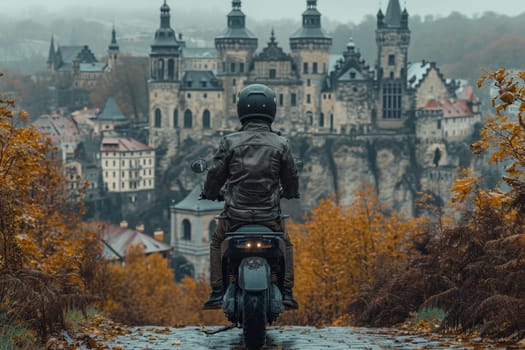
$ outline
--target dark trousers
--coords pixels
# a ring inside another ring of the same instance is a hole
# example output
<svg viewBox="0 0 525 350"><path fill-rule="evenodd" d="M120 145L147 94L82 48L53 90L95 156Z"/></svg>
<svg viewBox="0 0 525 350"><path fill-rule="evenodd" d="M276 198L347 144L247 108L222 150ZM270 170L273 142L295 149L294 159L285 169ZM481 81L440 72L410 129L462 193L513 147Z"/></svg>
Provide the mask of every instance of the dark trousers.
<svg viewBox="0 0 525 350"><path fill-rule="evenodd" d="M221 245L227 232L232 232L244 225L249 224L246 222L227 219L219 219L217 227L212 236L210 247L210 283L213 288L222 288L222 268ZM258 222L257 224L269 227L273 232L284 232L285 251L284 254L285 266L283 287L291 289L293 288L294 280L293 257L293 248L284 224L284 220L278 219L265 222Z"/></svg>

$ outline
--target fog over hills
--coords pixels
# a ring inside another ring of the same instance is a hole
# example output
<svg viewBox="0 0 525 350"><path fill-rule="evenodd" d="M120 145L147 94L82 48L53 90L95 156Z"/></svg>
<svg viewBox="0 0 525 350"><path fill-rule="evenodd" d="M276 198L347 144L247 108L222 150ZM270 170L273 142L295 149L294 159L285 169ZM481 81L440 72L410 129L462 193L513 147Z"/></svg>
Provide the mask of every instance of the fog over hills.
<svg viewBox="0 0 525 350"><path fill-rule="evenodd" d="M149 1L143 0L113 0L109 1L101 0L43 0L3 0L3 12L11 13L21 17L31 17L36 14L51 13L67 13L81 15L87 9L97 9L118 20L119 14L128 10L153 10L162 4L162 0ZM522 0L478 0L474 1L442 0L402 0L400 5L408 7L410 15L419 15L423 17L428 15L447 16L454 11L470 16L478 16L486 12L494 12L507 15L516 15L525 11L525 6ZM318 0L318 7L326 18L344 23L350 22L359 23L367 15L374 15L380 7L386 8L388 0L369 1L357 0ZM298 18L306 4L306 0L244 0L242 4L244 12L250 17L260 20L287 18ZM208 11L214 13L226 13L231 6L231 0L200 0L196 1L182 0L167 0L168 5L176 12Z"/></svg>

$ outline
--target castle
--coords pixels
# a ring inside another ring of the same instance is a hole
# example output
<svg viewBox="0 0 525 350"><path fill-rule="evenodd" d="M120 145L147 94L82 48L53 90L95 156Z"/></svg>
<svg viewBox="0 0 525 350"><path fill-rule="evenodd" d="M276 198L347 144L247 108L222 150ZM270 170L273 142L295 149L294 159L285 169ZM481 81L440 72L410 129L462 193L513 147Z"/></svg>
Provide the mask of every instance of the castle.
<svg viewBox="0 0 525 350"><path fill-rule="evenodd" d="M421 137L439 140L452 134L442 128L447 118L459 118L456 125L463 125L462 135L470 135L474 124L479 121L479 101L475 95L463 96L464 92L456 81L446 80L434 63L424 62L408 63L408 54L411 35L407 9L402 10L398 0L390 0L385 14L380 9L377 15L376 39L378 50L376 65L372 67L363 58L351 39L334 68L330 69L330 54L332 39L323 31L320 12L317 7L317 0L306 0L306 9L302 15L302 26L289 38L290 53L285 52L279 45L273 29L267 45L259 50L257 37L248 29L245 15L241 9L241 0L232 0L232 11L227 16L227 29L215 38L216 57L189 57L185 43L170 25L170 8L165 1L160 10L160 28L156 31L150 54L149 108L150 146L156 147L164 143L173 151L186 138L202 139L222 130L231 131L237 127L236 106L237 93L245 86L254 83L265 84L276 91L278 111L274 127L292 135L300 133L360 136L358 135L416 133L416 117L425 121L426 127L421 130ZM448 108L435 108L446 104ZM427 127L435 129L430 134Z"/></svg>

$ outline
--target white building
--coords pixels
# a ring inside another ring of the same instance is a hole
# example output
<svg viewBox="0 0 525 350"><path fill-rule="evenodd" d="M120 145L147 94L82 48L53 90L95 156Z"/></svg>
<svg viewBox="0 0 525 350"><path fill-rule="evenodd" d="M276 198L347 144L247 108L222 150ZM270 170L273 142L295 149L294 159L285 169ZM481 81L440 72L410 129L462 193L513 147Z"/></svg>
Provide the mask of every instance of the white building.
<svg viewBox="0 0 525 350"><path fill-rule="evenodd" d="M153 190L155 186L155 178L154 174L155 164L155 154L154 149L134 139L118 137L104 137L101 144L100 151L103 182L108 192L117 193L126 193L147 190Z"/></svg>
<svg viewBox="0 0 525 350"><path fill-rule="evenodd" d="M199 195L201 191L201 187L197 185L187 196L187 197L178 203L170 206L170 223L171 237L170 242L174 249L174 252L183 256L193 265L194 277L199 276L207 278L209 275L209 253L211 237L217 225L216 215L220 214L223 209L224 204L221 202L206 200L200 200Z"/></svg>

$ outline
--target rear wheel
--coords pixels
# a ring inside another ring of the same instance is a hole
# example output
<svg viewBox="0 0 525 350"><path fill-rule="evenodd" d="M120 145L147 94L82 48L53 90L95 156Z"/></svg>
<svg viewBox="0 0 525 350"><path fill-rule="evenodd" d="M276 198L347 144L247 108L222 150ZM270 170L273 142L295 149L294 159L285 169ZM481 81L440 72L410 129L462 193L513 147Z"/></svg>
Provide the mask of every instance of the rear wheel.
<svg viewBox="0 0 525 350"><path fill-rule="evenodd" d="M265 292L258 292L254 293L244 292L243 301L243 319L242 323L244 342L245 345L248 350L259 350L265 343L265 329L267 321L266 304Z"/></svg>

